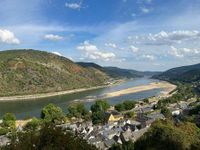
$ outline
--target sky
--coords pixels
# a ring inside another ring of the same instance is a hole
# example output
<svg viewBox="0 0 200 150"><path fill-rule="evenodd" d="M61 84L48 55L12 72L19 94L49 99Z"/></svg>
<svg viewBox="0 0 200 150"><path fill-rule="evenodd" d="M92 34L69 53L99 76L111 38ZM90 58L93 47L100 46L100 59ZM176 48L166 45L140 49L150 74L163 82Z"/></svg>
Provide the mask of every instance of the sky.
<svg viewBox="0 0 200 150"><path fill-rule="evenodd" d="M33 49L46 51L69 58L74 61L94 62L103 66L113 66L144 71L163 71L175 67L193 64L200 63L200 0L0 0L0 51L12 49Z"/></svg>

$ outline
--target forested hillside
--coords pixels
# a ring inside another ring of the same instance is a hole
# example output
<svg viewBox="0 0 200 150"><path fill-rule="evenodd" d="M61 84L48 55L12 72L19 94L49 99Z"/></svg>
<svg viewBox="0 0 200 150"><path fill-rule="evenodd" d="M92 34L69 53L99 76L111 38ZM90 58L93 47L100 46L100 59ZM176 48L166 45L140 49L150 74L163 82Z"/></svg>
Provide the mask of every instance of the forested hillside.
<svg viewBox="0 0 200 150"><path fill-rule="evenodd" d="M58 56L51 53L41 51L29 50L12 50L8 51L4 51L0 52L0 96L17 95L27 94L42 93L60 91L74 89L79 88L90 87L99 85L103 85L110 77L103 72L97 69L93 68L84 68L68 59L67 58Z"/></svg>

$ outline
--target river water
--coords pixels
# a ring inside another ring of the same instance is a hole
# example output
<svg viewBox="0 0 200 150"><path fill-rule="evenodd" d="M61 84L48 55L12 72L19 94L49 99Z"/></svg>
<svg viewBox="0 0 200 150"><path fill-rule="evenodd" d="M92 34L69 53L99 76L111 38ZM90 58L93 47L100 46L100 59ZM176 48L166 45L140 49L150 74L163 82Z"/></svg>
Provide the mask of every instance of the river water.
<svg viewBox="0 0 200 150"><path fill-rule="evenodd" d="M151 79L146 77L142 78L138 78L130 80L127 81L120 84L105 88L88 91L78 93L70 94L59 96L52 97L39 99L35 100L24 100L18 101L4 102L0 102L0 119L3 115L3 114L8 112L13 113L16 115L17 119L23 119L35 116L36 117L40 117L40 113L42 108L46 105L50 103L56 104L58 106L62 108L65 113L70 103L78 101L78 102L82 102L87 106L85 107L90 108L91 104L95 102L92 100L96 99L102 95L106 93L112 92L132 87L136 86L145 85L154 82L160 82L157 80ZM123 102L123 101L127 100L131 100L135 101L146 98L159 95L162 90L163 89L156 89L152 90L146 91L125 95L112 98L108 98L107 101L112 105Z"/></svg>

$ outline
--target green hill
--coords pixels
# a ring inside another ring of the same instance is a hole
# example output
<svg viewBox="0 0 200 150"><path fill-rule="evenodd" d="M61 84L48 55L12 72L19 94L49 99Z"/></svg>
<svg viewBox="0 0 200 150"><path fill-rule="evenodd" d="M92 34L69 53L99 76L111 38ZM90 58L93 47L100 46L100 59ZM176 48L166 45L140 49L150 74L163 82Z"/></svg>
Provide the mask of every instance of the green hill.
<svg viewBox="0 0 200 150"><path fill-rule="evenodd" d="M51 53L41 51L31 50L10 50L8 51L4 51L0 52L0 96L17 95L32 94L39 93L43 93L68 90L79 88L90 87L99 85L103 85L110 77L105 73L97 69L93 68L84 68L68 59L67 58L58 56Z"/></svg>
<svg viewBox="0 0 200 150"><path fill-rule="evenodd" d="M160 74L154 76L154 78L158 78L158 79L174 81L184 82L193 83L191 82L196 82L200 81L200 64L194 64L196 65L185 66L174 68Z"/></svg>
<svg viewBox="0 0 200 150"><path fill-rule="evenodd" d="M185 83L190 84L200 93L200 64L194 64L196 65L185 66L174 68L162 73L158 75L153 76L153 78L175 82Z"/></svg>
<svg viewBox="0 0 200 150"><path fill-rule="evenodd" d="M97 64L89 62L78 62L76 63L82 66L82 67L89 68L95 68L104 72L110 76L110 77L117 78L132 78L139 77L148 76L152 76L160 73L161 72L146 71L144 72L135 70L127 69L123 69L116 67L103 67Z"/></svg>

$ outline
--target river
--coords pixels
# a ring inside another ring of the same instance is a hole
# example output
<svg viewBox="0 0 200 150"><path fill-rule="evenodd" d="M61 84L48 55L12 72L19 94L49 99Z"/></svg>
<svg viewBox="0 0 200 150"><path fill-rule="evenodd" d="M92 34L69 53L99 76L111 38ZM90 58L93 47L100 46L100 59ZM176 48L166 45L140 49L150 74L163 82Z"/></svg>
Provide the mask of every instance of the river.
<svg viewBox="0 0 200 150"><path fill-rule="evenodd" d="M64 95L46 98L43 98L39 100L24 100L16 101L4 102L0 102L0 118L6 113L8 112L13 113L16 115L17 119L23 119L35 116L36 117L40 117L40 113L42 108L46 105L50 103L56 104L58 106L62 108L65 113L67 111L67 107L70 103L78 101L84 102L87 108L88 108L95 102L92 100L97 99L102 95L106 93L117 91L124 89L125 89L136 86L145 85L154 82L158 82L158 80L152 79L145 77L143 78L138 78L130 80L127 81L120 84L109 87L94 90L71 94ZM112 98L108 98L107 101L112 105L123 102L123 101L128 100L133 100L135 101L146 98L159 95L162 90L163 89L155 89L153 90L145 91L116 97Z"/></svg>

